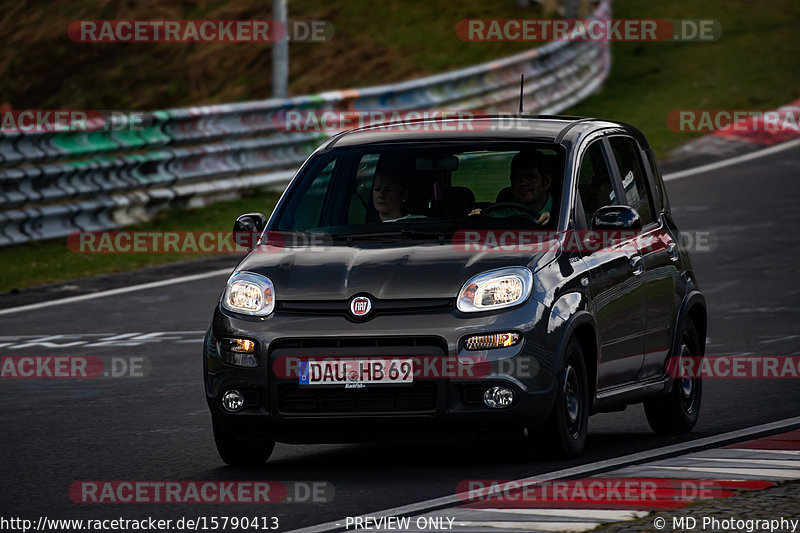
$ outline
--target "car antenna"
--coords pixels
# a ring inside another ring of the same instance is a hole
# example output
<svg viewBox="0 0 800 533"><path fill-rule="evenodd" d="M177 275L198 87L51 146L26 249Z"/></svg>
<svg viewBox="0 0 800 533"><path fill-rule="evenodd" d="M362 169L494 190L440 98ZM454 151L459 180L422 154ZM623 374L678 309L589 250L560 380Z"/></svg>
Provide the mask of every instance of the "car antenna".
<svg viewBox="0 0 800 533"><path fill-rule="evenodd" d="M521 74L520 87L519 106L519 110L518 114L521 116L523 113L523 98L524 78L524 74Z"/></svg>

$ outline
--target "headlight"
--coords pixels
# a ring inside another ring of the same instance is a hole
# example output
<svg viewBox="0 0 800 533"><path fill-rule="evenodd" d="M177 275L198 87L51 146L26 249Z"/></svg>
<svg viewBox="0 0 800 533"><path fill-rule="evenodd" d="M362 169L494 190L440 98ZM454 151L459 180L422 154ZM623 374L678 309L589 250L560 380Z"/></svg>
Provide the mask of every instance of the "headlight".
<svg viewBox="0 0 800 533"><path fill-rule="evenodd" d="M267 316L273 312L275 305L274 287L270 279L263 276L248 272L237 272L228 279L227 286L222 302L223 308L239 313L257 316Z"/></svg>
<svg viewBox="0 0 800 533"><path fill-rule="evenodd" d="M457 300L457 309L463 312L477 312L493 310L517 305L524 302L530 295L533 283L533 276L529 269L522 267L509 267L483 273L473 277L462 287Z"/></svg>

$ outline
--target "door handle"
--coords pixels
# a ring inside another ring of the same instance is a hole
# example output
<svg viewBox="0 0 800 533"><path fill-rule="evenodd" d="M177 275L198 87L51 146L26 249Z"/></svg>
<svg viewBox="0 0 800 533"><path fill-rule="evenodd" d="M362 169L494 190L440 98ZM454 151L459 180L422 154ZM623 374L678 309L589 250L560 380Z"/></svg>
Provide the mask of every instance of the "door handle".
<svg viewBox="0 0 800 533"><path fill-rule="evenodd" d="M679 257L678 253L677 244L674 242L670 242L668 246L667 247L667 252L670 260L674 262L677 262Z"/></svg>
<svg viewBox="0 0 800 533"><path fill-rule="evenodd" d="M644 271L644 267L641 255L636 255L630 256L630 263L633 276L641 275Z"/></svg>

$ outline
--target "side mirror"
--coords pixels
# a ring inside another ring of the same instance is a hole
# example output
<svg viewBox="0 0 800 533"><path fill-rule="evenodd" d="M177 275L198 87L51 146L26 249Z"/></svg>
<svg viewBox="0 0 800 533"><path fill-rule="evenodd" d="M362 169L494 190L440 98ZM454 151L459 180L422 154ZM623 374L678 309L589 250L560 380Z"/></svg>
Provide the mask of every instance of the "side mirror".
<svg viewBox="0 0 800 533"><path fill-rule="evenodd" d="M623 205L612 205L602 207L595 212L592 222L592 230L637 230L642 228L641 218L636 210L629 206Z"/></svg>
<svg viewBox="0 0 800 533"><path fill-rule="evenodd" d="M249 249L254 249L258 238L265 228L267 219L265 215L261 213L248 213L239 216L236 220L233 226L233 235L236 243Z"/></svg>

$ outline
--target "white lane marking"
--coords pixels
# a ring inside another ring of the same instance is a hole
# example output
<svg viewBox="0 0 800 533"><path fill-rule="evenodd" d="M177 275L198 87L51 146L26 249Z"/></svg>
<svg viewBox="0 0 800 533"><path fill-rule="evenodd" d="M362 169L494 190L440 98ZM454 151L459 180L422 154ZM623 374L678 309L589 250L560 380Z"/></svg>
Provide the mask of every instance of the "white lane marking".
<svg viewBox="0 0 800 533"><path fill-rule="evenodd" d="M72 348L78 346L89 348L107 347L138 346L145 344L172 342L194 342L201 341L205 331L164 331L147 333L137 332L119 334L115 333L101 334L62 334L29 336L19 343L3 342L0 346L12 350L37 348L56 349Z"/></svg>
<svg viewBox="0 0 800 533"><path fill-rule="evenodd" d="M762 433L773 432L800 424L800 416L690 441L587 464L542 474L538 476L508 481L519 484L520 489L527 485L533 485L548 481L577 476L583 476L600 470L604 471L653 460L670 455L676 455L693 449L713 446L726 441L745 438ZM436 508L467 503L470 496L468 492L455 494L361 515L362 517L371 516L395 516L424 513ZM320 533L341 529L345 519L337 520L291 531L286 533Z"/></svg>
<svg viewBox="0 0 800 533"><path fill-rule="evenodd" d="M800 450L775 450L767 449L733 448L729 449L736 450L740 450L744 452L754 452L763 453L770 454L768 453L779 454L796 455L800 455Z"/></svg>
<svg viewBox="0 0 800 533"><path fill-rule="evenodd" d="M465 522L455 522L459 529L468 528L501 528L508 531L519 530L530 531L582 532L591 530L603 524L599 522L514 522L509 521L493 522L463 521Z"/></svg>
<svg viewBox="0 0 800 533"><path fill-rule="evenodd" d="M796 479L800 478L800 470L784 469L734 468L698 467L658 466L655 465L650 468L677 471L682 471L694 473L698 472L714 474L723 474L727 476L747 476L762 479L778 478L783 479Z"/></svg>
<svg viewBox="0 0 800 533"><path fill-rule="evenodd" d="M3 315L45 308L109 296L144 290L161 287L173 284L199 280L231 273L232 269L227 268L186 276L182 276L136 285L64 298L4 309L0 309L0 315Z"/></svg>
<svg viewBox="0 0 800 533"><path fill-rule="evenodd" d="M668 181L706 172L748 161L800 146L800 138L764 149L716 162L689 169L668 174L662 176L664 181Z"/></svg>
<svg viewBox="0 0 800 533"><path fill-rule="evenodd" d="M37 338L45 336L40 334L38 335L27 335L5 336L0 336L0 341L8 341L6 340L16 341L28 338ZM83 335L92 336L99 336L106 335L103 333L87 333Z"/></svg>
<svg viewBox="0 0 800 533"><path fill-rule="evenodd" d="M776 337L770 338L767 340L760 341L761 344L764 344L780 342L788 340L792 340L800 337L800 335L793 334L791 335L787 335Z"/></svg>
<svg viewBox="0 0 800 533"><path fill-rule="evenodd" d="M725 291L738 284L742 282L739 280L732 280L730 281L726 281L715 284L710 283L705 285L703 291L702 291L704 295L717 293Z"/></svg>
<svg viewBox="0 0 800 533"><path fill-rule="evenodd" d="M521 508L517 509L511 508L483 508L479 509L463 508L463 510L480 511L514 514L524 514L559 517L617 521L618 520L630 520L640 518L648 515L650 511L613 510L605 509L576 509L572 508L564 509L543 509Z"/></svg>
<svg viewBox="0 0 800 533"><path fill-rule="evenodd" d="M768 459L751 459L743 458L739 459L733 458L723 458L705 457L699 456L701 457L689 457L689 459L696 460L710 461L731 463L764 465L771 466L782 466L798 468L800 467L800 460L790 460Z"/></svg>

